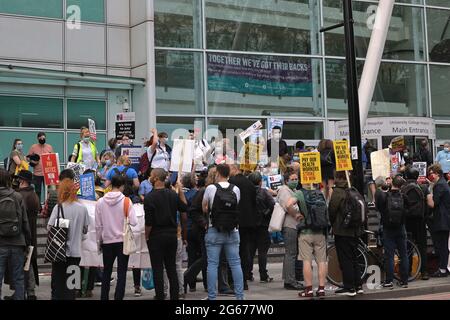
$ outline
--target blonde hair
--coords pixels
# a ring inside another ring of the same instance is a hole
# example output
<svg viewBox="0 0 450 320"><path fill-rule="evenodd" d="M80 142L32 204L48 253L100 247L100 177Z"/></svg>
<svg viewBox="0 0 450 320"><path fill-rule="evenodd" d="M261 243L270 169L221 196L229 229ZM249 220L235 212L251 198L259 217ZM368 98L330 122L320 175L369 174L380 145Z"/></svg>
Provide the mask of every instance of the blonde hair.
<svg viewBox="0 0 450 320"><path fill-rule="evenodd" d="M209 170L205 185L208 186L215 183L217 170L216 169L215 167Z"/></svg>
<svg viewBox="0 0 450 320"><path fill-rule="evenodd" d="M86 131L90 132L89 128L85 127L81 127L80 130L80 137L82 138L84 134L84 131Z"/></svg>
<svg viewBox="0 0 450 320"><path fill-rule="evenodd" d="M128 156L124 155L123 155L118 158L117 163L119 165L129 166L131 165L131 161Z"/></svg>

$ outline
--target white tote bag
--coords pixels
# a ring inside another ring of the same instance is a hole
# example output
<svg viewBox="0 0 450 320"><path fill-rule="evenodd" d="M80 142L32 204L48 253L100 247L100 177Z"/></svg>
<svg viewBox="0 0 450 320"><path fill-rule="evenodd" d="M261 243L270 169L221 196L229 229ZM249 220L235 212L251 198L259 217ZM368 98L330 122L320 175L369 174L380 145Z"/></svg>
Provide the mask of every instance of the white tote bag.
<svg viewBox="0 0 450 320"><path fill-rule="evenodd" d="M137 248L134 237L131 227L129 223L128 210L129 212L130 204L131 200L129 198L125 197L124 202L124 210L125 214L123 232L123 254L125 255L129 255L137 252Z"/></svg>
<svg viewBox="0 0 450 320"><path fill-rule="evenodd" d="M269 225L268 231L271 232L278 232L282 230L283 225L285 218L286 212L278 202L275 204L271 219Z"/></svg>

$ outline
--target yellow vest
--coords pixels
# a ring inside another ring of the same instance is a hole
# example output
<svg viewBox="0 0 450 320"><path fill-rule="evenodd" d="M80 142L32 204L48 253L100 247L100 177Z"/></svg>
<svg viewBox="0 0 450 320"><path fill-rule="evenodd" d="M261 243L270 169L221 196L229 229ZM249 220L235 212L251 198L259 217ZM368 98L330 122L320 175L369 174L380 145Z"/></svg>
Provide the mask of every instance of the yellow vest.
<svg viewBox="0 0 450 320"><path fill-rule="evenodd" d="M81 142L79 142L76 144L78 151L78 156L76 160L76 163L79 163L83 161L83 154L81 144ZM96 147L94 143L90 141L90 147L94 161L96 161L96 156L97 152Z"/></svg>

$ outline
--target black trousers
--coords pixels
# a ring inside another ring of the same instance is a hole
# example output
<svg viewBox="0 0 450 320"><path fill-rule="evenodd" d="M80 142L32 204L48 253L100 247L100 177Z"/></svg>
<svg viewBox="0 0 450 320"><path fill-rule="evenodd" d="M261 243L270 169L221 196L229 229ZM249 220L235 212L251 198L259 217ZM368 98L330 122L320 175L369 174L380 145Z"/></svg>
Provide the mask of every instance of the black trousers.
<svg viewBox="0 0 450 320"><path fill-rule="evenodd" d="M97 272L97 268L95 267L81 267L82 281L82 290L92 291L94 288L96 272ZM86 284L86 280L87 278L87 282Z"/></svg>
<svg viewBox="0 0 450 320"><path fill-rule="evenodd" d="M67 273L70 266L74 266L78 267L81 260L81 258L68 257L66 262L60 262L52 264L51 286L53 292L52 293L52 300L75 300L76 296L76 288L69 288L67 285L67 281L69 277L73 276L73 270L71 273ZM81 279L74 279L78 282L78 280L81 285ZM69 281L69 284L72 284L72 281Z"/></svg>
<svg viewBox="0 0 450 320"><path fill-rule="evenodd" d="M357 259L358 251L357 249L358 245L358 239L354 237L339 236L335 235L335 243L337 251L338 259L340 267L343 277L343 285L345 289L355 289L362 285L361 277Z"/></svg>
<svg viewBox="0 0 450 320"><path fill-rule="evenodd" d="M421 257L421 269L420 271L422 274L427 271L427 237L426 224L423 219L409 219L406 223L406 228L408 236L411 236L410 240L412 240L417 246L419 250ZM412 262L410 260L410 265Z"/></svg>
<svg viewBox="0 0 450 320"><path fill-rule="evenodd" d="M164 300L164 283L163 272L165 267L169 279L170 289L170 300L179 300L179 286L176 268L177 237L176 232L164 231L151 231L148 246L154 277L156 297L157 300Z"/></svg>
<svg viewBox="0 0 450 320"><path fill-rule="evenodd" d="M447 270L448 260L449 256L448 241L449 235L449 231L435 231L432 233L432 237L436 252L439 256L439 268L443 270Z"/></svg>
<svg viewBox="0 0 450 320"><path fill-rule="evenodd" d="M196 288L196 278L199 273L202 272L203 284L204 288L207 289L207 277L206 273L207 269L207 259L206 248L204 240L205 232L198 230L191 230L191 232L188 231L188 244L187 248L188 258L188 267L184 274L184 279L185 283L188 283L190 288ZM197 250L200 249L200 255L197 255Z"/></svg>
<svg viewBox="0 0 450 320"><path fill-rule="evenodd" d="M36 194L38 195L39 201L40 203L41 201L41 199L42 187L44 183L44 176L39 176L33 175L33 182L35 189Z"/></svg>
<svg viewBox="0 0 450 320"><path fill-rule="evenodd" d="M140 287L141 285L141 269L139 268L135 268L131 270L133 271L132 272L133 276L134 287Z"/></svg>
<svg viewBox="0 0 450 320"><path fill-rule="evenodd" d="M117 281L114 298L116 300L123 300L125 293L126 283L126 279L128 267L129 256L123 254L123 242L119 242L121 243L103 244L102 248L103 252L103 258L104 268L102 280L101 295L101 300L109 300L110 284L113 265L116 259L118 260L117 265Z"/></svg>
<svg viewBox="0 0 450 320"><path fill-rule="evenodd" d="M257 228L252 228L243 227L239 228L240 240L240 252L241 264L244 277L244 282L250 280L252 277L252 269L255 252L251 251L257 246Z"/></svg>
<svg viewBox="0 0 450 320"><path fill-rule="evenodd" d="M258 253L258 262L259 268L260 280L267 280L268 276L267 265L267 257L268 251L271 245L270 234L267 226L258 226L256 230L256 242L252 243L251 251L252 255L250 256L254 257L257 249ZM250 275L252 275L253 267L253 261L251 261L250 268L251 272Z"/></svg>

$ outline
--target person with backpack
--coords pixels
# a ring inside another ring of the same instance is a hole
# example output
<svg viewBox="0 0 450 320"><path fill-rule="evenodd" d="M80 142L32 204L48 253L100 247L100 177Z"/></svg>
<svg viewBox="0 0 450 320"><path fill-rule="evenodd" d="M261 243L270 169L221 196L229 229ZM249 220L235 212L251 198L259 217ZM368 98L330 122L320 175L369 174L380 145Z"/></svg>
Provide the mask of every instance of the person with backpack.
<svg viewBox="0 0 450 320"><path fill-rule="evenodd" d="M168 140L168 134L164 132L158 133L156 129L152 129L152 136L149 143L149 147L147 151L147 157L149 162L148 166L151 168L161 168L168 172L170 168L171 153L172 151L171 147L167 144Z"/></svg>
<svg viewBox="0 0 450 320"><path fill-rule="evenodd" d="M178 243L177 235L178 231L177 216L179 211L183 216L187 210L185 202L186 202L183 191L178 193L166 187L167 172L161 168L155 168L151 174L150 179L153 189L150 193L146 195L144 202L146 236L154 277L156 300L165 300L164 287L164 280L163 273L165 268L170 285L170 300L179 300L179 291L180 289L176 266L176 258Z"/></svg>
<svg viewBox="0 0 450 320"><path fill-rule="evenodd" d="M334 183L334 168L336 167L336 163L334 151L333 144L332 140L326 139L322 139L319 143L317 150L320 154L320 158L322 177L325 197L328 202L331 198L332 190Z"/></svg>
<svg viewBox="0 0 450 320"><path fill-rule="evenodd" d="M329 217L335 242L339 264L343 277L343 288L339 289L334 292L338 295L344 295L352 297L363 293L362 283L359 264L358 263L358 239L361 235L367 218L367 214L364 199L360 193L354 189L349 189L345 171L335 172L335 186L329 204Z"/></svg>
<svg viewBox="0 0 450 320"><path fill-rule="evenodd" d="M443 176L444 172L439 164L434 164L428 168L428 178L432 185L432 192L427 197L427 201L428 205L433 211L431 222L431 232L434 245L439 256L439 269L431 277L447 277L449 270L447 269L449 254L448 242L450 226L450 188Z"/></svg>
<svg viewBox="0 0 450 320"><path fill-rule="evenodd" d="M270 235L268 229L273 210L275 205L275 201L272 195L266 189L262 188L262 176L257 170L249 175L248 179L255 185L256 191L256 211L257 215L256 224L256 245L251 249L254 257L256 250L258 250L258 260L260 279L260 283L267 283L273 281L273 278L268 275L267 264L267 254L271 244ZM253 263L249 266L253 269Z"/></svg>
<svg viewBox="0 0 450 320"><path fill-rule="evenodd" d="M22 196L11 188L11 177L8 171L0 169L0 265L0 300L1 298L1 289L6 269L9 265L12 271L12 281L15 287L14 300L24 300L25 296L24 273L25 254L27 253L28 246L31 245L31 234L29 226L25 202Z"/></svg>
<svg viewBox="0 0 450 320"><path fill-rule="evenodd" d="M202 203L203 212L208 216L209 220L208 227L205 237L205 241L207 252L208 300L215 300L217 294L216 289L216 285L220 260L220 254L223 248L230 267L234 284L234 289L237 300L244 300L244 278L239 253L240 235L238 229L238 219L239 211L238 206L240 199L240 191L238 187L228 182L230 174L230 167L225 164L219 164L216 168L216 183L210 185L206 188Z"/></svg>
<svg viewBox="0 0 450 320"><path fill-rule="evenodd" d="M303 217L298 206L298 199L295 193L299 181L298 174L290 168L284 173L284 185L279 188L276 200L286 213L282 231L285 247L285 254L283 262L283 269L284 289L289 290L295 290L300 291L304 289L303 285L295 279L295 270L296 260L298 253L298 233L297 226L299 222Z"/></svg>
<svg viewBox="0 0 450 320"><path fill-rule="evenodd" d="M129 256L123 253L124 235L123 233L125 217L127 217L131 226L136 226L138 222L135 211L130 199L123 194L126 183L126 178L121 175L114 175L111 180L112 190L97 202L95 212L95 219L97 240L99 251L103 253L103 262L104 268L102 280L101 300L109 300L110 281L114 263L117 258L117 283L114 298L116 300L123 300L126 286L126 278Z"/></svg>
<svg viewBox="0 0 450 320"><path fill-rule="evenodd" d="M303 276L305 284L305 290L299 293L299 297L306 298L312 298L314 295L312 287L313 276L312 263L314 259L318 266L318 272L319 286L315 296L320 297L325 297L325 287L327 271L327 253L326 255L327 245L326 236L329 226L328 212L325 197L321 191L312 187L310 190L305 188L298 192L301 198L301 191L304 197L299 199L298 203L302 217L298 227L300 234L298 238L299 258L303 263Z"/></svg>
<svg viewBox="0 0 450 320"><path fill-rule="evenodd" d="M91 139L89 128L83 127L80 130L80 136L81 140L75 144L72 154L69 161L76 163L83 163L85 166L85 170L91 169L96 170L101 165L96 145Z"/></svg>
<svg viewBox="0 0 450 320"><path fill-rule="evenodd" d="M409 235L410 233L412 238L411 238L418 247L421 257L421 280L429 280L427 268L427 235L426 222L428 218L427 195L428 197L429 191L425 185L419 185L417 181L419 177L419 171L411 166L407 166L405 172L406 184L402 187L401 191L405 199L406 211L406 229Z"/></svg>
<svg viewBox="0 0 450 320"><path fill-rule="evenodd" d="M244 273L244 290L248 290L248 285L247 281L253 281L253 276L251 273L254 257L253 252L257 242L256 233L257 235L257 226L256 221L257 217L256 210L256 190L254 184L245 177L237 164L229 165L230 171L230 176L229 183L235 185L240 191L240 198L238 206L238 218L240 241L240 254L242 266L242 270Z"/></svg>
<svg viewBox="0 0 450 320"><path fill-rule="evenodd" d="M78 202L76 189L72 180L64 179L60 184L58 188L58 205L54 207L46 228L50 231L52 227L56 225L58 217L60 217L60 221L64 219L69 221L66 249L66 261L56 262L52 262L52 276L51 281L52 291L52 300L76 300L76 291L71 289L66 285L71 274L67 272L69 267L78 267L81 260L81 248L83 236L87 234L89 223L89 217L87 208L82 203Z"/></svg>
<svg viewBox="0 0 450 320"><path fill-rule="evenodd" d="M398 253L400 260L400 285L403 289L408 287L409 268L409 264L407 252L407 238L405 226L406 212L406 206L404 197L400 190L406 181L400 176L395 176L392 181L392 185L391 190L385 193L381 192L377 193L376 207L381 214L381 220L383 228L383 239L385 262L386 277L382 287L392 289L393 287L394 265L394 255L396 249Z"/></svg>
<svg viewBox="0 0 450 320"><path fill-rule="evenodd" d="M126 185L125 185L123 193L126 197L130 197L133 203L140 202L139 198L137 198L137 191L140 187L138 176L135 170L130 167L131 162L127 156L120 156L117 161L117 165L111 168L107 175L105 184L105 188L111 185L112 177L119 175L124 177L126 181Z"/></svg>

